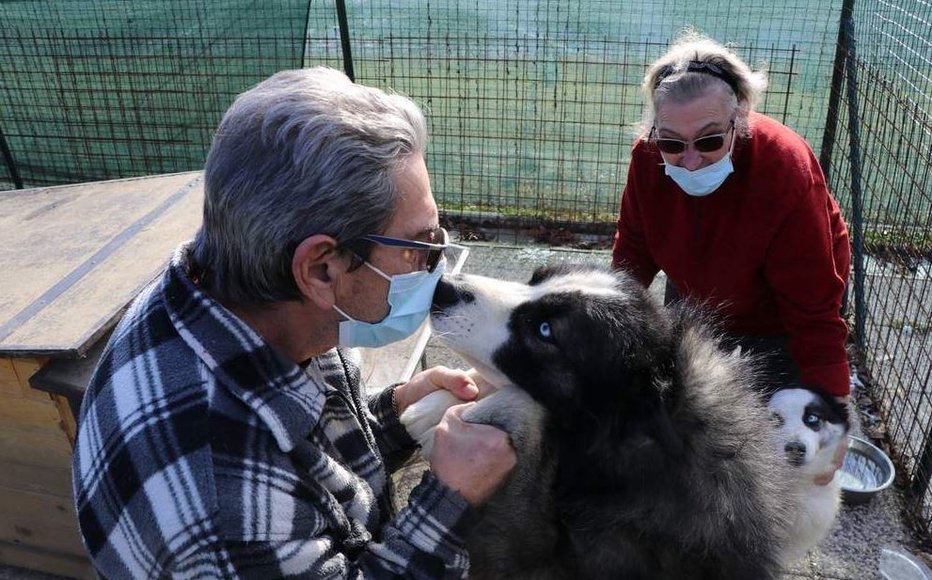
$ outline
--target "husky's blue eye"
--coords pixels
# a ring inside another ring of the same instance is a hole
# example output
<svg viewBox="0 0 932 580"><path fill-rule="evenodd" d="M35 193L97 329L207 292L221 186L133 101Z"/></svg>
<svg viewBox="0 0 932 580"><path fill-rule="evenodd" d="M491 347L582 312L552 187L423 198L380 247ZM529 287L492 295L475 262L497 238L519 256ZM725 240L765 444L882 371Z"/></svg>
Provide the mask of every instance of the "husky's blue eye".
<svg viewBox="0 0 932 580"><path fill-rule="evenodd" d="M819 424L820 420L819 416L813 413L809 413L804 416L803 420L804 424L811 427L812 426Z"/></svg>
<svg viewBox="0 0 932 580"><path fill-rule="evenodd" d="M539 333L541 337L546 338L551 338L551 328L548 322L542 322L539 327Z"/></svg>

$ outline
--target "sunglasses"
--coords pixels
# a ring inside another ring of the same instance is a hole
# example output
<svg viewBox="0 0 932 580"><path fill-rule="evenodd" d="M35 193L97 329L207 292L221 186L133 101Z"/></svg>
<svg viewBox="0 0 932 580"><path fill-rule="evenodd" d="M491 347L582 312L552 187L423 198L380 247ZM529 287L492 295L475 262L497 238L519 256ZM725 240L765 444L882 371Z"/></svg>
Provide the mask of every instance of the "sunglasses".
<svg viewBox="0 0 932 580"><path fill-rule="evenodd" d="M386 246L404 249L406 253L406 259L414 264L418 259L414 252L424 252L424 264L428 272L432 273L440 262L445 252L450 246L448 232L442 227L431 231L431 237L440 237L441 243L434 243L403 239L373 234L363 236L358 239Z"/></svg>
<svg viewBox="0 0 932 580"><path fill-rule="evenodd" d="M707 153L717 151L723 147L725 143L725 138L734 126L734 121L732 121L729 129L722 133L709 135L692 140L683 140L672 138L663 138L655 135L656 131L656 127L652 127L651 132L651 139L656 145L661 152L669 154L680 154L684 152L691 143L698 152Z"/></svg>

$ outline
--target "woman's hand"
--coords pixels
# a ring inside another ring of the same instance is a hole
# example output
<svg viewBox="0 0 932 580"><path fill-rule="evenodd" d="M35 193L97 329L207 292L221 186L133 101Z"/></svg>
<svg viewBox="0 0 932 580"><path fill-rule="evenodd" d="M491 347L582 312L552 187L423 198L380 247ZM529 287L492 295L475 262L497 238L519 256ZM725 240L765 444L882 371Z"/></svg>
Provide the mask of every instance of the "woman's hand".
<svg viewBox="0 0 932 580"><path fill-rule="evenodd" d="M833 481L835 474L843 465L848 446L847 432L845 435L839 443L832 460L832 470L818 475L814 478L815 485L828 485ZM849 396L834 397L836 401L847 408L850 406Z"/></svg>
<svg viewBox="0 0 932 580"><path fill-rule="evenodd" d="M814 484L823 486L830 484L834 478L836 471L842 467L847 450L847 437L845 437L838 445L832 461L833 470L817 475L814 480Z"/></svg>
<svg viewBox="0 0 932 580"><path fill-rule="evenodd" d="M431 392L444 389L463 401L472 401L478 396L479 390L473 378L465 371L450 368L443 366L437 366L416 374L412 377L410 381L395 388L394 397L397 412L399 416L412 404Z"/></svg>

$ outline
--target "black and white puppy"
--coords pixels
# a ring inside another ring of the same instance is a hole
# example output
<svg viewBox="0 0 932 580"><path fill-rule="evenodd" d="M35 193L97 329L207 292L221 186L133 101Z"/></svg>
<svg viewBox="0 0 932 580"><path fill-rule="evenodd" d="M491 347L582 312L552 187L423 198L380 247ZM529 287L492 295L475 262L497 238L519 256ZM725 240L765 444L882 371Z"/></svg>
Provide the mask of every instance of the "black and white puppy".
<svg viewBox="0 0 932 580"><path fill-rule="evenodd" d="M778 446L786 461L793 469L800 502L784 546L782 559L785 564L795 562L820 543L828 533L838 513L840 502L840 487L836 479L827 485L815 485L814 478L833 469L832 462L839 446L847 445L847 435L849 428L848 410L845 404L830 396L818 391L806 388L784 388L776 391L770 398L769 407L778 427Z"/></svg>

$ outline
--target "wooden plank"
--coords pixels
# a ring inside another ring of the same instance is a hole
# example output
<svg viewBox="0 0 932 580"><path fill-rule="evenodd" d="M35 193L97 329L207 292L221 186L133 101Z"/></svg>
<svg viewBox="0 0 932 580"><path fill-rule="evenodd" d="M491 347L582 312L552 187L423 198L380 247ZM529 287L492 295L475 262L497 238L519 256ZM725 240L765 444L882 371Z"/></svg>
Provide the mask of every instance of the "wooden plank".
<svg viewBox="0 0 932 580"><path fill-rule="evenodd" d="M87 558L53 552L32 547L0 542L0 563L69 578L93 580L97 577Z"/></svg>
<svg viewBox="0 0 932 580"><path fill-rule="evenodd" d="M0 462L4 465L15 464L40 467L49 470L50 474L57 470L64 472L70 469L72 448L57 423L45 428L25 426L18 424L12 424L4 417L0 425Z"/></svg>
<svg viewBox="0 0 932 580"><path fill-rule="evenodd" d="M178 243L192 236L201 220L202 189L194 180L199 179L199 172L20 191L0 196L0 260L4 267L0 281L0 353L17 354L77 355L83 353L115 319L140 289L157 275Z"/></svg>
<svg viewBox="0 0 932 580"><path fill-rule="evenodd" d="M140 231L96 265L94 269L61 294L46 308L36 313L5 340L8 346L19 351L53 352L77 343L88 346L89 332L109 326L138 293L162 272L172 253L179 243L192 237L200 224L203 201L200 187L167 209L146 228Z"/></svg>
<svg viewBox="0 0 932 580"><path fill-rule="evenodd" d="M69 400L65 397L61 395L52 394L51 397L59 413L59 426L67 438L70 447L73 449L76 441L77 421L71 407Z"/></svg>
<svg viewBox="0 0 932 580"><path fill-rule="evenodd" d="M38 372L45 361L40 359L12 359L0 357L0 393L3 403L0 407L0 425L38 426L45 428L56 426L60 420L57 407L48 394L32 388L29 382L30 377Z"/></svg>
<svg viewBox="0 0 932 580"><path fill-rule="evenodd" d="M37 359L14 359L0 358L0 488L0 562L56 574L82 578L93 578L93 572L88 564L78 537L71 485L71 448L61 428L61 413L48 394L32 389L27 380L45 361Z"/></svg>
<svg viewBox="0 0 932 580"><path fill-rule="evenodd" d="M0 280L0 319L5 321L31 302L127 227L153 209L192 178L190 173L150 178L142 178L13 191L0 194L0 261L4 266L4 275Z"/></svg>
<svg viewBox="0 0 932 580"><path fill-rule="evenodd" d="M46 364L48 359L32 358L17 358L13 359L0 356L0 397L26 398L42 403L48 403L48 396L31 388L29 381L30 377L40 370Z"/></svg>
<svg viewBox="0 0 932 580"><path fill-rule="evenodd" d="M58 409L47 393L39 393L44 400L33 400L22 397L5 397L0 405L0 429L10 426L16 426L20 428L36 428L45 429L55 433L61 435L58 425L60 420Z"/></svg>
<svg viewBox="0 0 932 580"><path fill-rule="evenodd" d="M77 517L72 499L31 493L15 489L0 488L0 511L4 516L0 521L0 542L29 547L79 557L85 557L85 551L80 539L77 524Z"/></svg>
<svg viewBox="0 0 932 580"><path fill-rule="evenodd" d="M48 403L48 397L32 388L28 379L41 369L48 362L48 358L16 358L11 360L14 373L17 378L22 396L28 399L44 403Z"/></svg>
<svg viewBox="0 0 932 580"><path fill-rule="evenodd" d="M62 416L59 408L49 395L31 388L28 383L28 378L44 361L33 359L0 359L0 454L0 484L6 487L35 492L70 495L70 476L71 446L62 427ZM0 518L5 516L0 511Z"/></svg>
<svg viewBox="0 0 932 580"><path fill-rule="evenodd" d="M53 465L51 460L47 459L41 464L33 464L9 460L0 453L0 463L2 467L0 471L0 488L11 488L32 493L63 498L71 500L73 492L72 488L70 459ZM0 514L0 519L6 518L5 514Z"/></svg>

